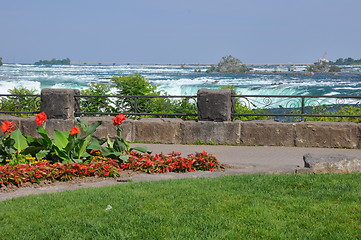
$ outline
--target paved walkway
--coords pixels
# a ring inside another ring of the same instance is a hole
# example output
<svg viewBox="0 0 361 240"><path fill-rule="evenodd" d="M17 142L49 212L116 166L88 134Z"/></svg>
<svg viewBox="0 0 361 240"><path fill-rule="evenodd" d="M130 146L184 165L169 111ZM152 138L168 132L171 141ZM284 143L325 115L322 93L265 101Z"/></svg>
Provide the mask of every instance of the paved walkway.
<svg viewBox="0 0 361 240"><path fill-rule="evenodd" d="M133 181L156 180L166 178L173 178L207 176L214 176L236 174L263 173L294 173L296 169L304 168L303 155L308 153L321 154L340 154L361 157L361 149L342 149L320 148L307 148L285 147L255 146L236 146L214 145L186 145L164 144L132 144L132 146L145 146L154 153L168 153L174 151L181 152L185 155L196 152L200 152L204 150L210 153L215 154L220 163L232 166L234 168L229 168L224 172L200 172L183 174L183 176L178 176L182 174L159 175L149 175L143 178L143 175L137 175L132 177Z"/></svg>
<svg viewBox="0 0 361 240"><path fill-rule="evenodd" d="M214 177L237 174L264 173L294 173L296 169L303 168L303 155L308 153L321 154L341 154L351 156L361 157L361 149L341 149L319 148L272 147L259 146L255 147L251 146L197 145L156 144L132 144L133 147L138 146L145 146L154 153L169 153L173 151L181 152L185 156L191 153L206 151L210 153L215 154L220 163L229 165L233 167L228 168L223 172L205 172L201 171L197 172L183 173L149 174L137 174L127 179L134 181L152 181L170 179L206 177ZM57 192L61 191L72 190L89 187L98 187L110 185L121 184L125 182L117 182L112 179L99 182L89 183L81 183L70 186L66 185L49 186L38 188L22 188L14 192L8 193L0 193L0 201L16 197L36 194Z"/></svg>

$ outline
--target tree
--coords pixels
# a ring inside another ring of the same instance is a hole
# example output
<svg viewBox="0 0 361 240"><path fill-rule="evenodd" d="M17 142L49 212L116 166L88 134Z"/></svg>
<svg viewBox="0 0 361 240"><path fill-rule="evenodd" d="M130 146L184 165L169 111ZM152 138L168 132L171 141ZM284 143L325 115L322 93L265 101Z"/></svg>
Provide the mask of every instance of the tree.
<svg viewBox="0 0 361 240"><path fill-rule="evenodd" d="M329 62L326 60L322 59L318 61L311 65L307 66L306 70L310 72L315 72L313 73L322 72L340 72L341 70L340 68L334 65L335 66L330 66Z"/></svg>
<svg viewBox="0 0 361 240"><path fill-rule="evenodd" d="M348 57L350 58L339 58L334 62L330 61L329 64L332 65L361 65L361 59L355 59Z"/></svg>
<svg viewBox="0 0 361 240"><path fill-rule="evenodd" d="M230 55L227 56L223 57L222 57L221 61L217 64L217 66L212 65L211 68L206 71L208 72L212 72L231 73L244 73L249 71L250 69L246 66L238 59Z"/></svg>
<svg viewBox="0 0 361 240"><path fill-rule="evenodd" d="M71 61L69 58L64 59L60 60L52 58L54 59L50 60L41 60L37 62L33 63L36 65L70 65Z"/></svg>
<svg viewBox="0 0 361 240"><path fill-rule="evenodd" d="M0 57L0 66L4 65L3 64L2 61L2 57Z"/></svg>
<svg viewBox="0 0 361 240"><path fill-rule="evenodd" d="M166 95L166 93L158 90L156 85L152 85L149 80L139 74L133 74L135 75L121 76L115 76L111 78L111 84L107 83L92 83L88 89L81 91L82 95L106 95L113 94L124 96L119 98L117 97L102 97L100 96L88 97L80 101L81 109L86 112L119 112L123 113L127 112L129 113L133 112L138 113L188 113L197 113L195 102L188 98L184 99L173 99L165 97L151 97L158 95ZM192 119L195 117L189 116L184 116L183 119ZM131 96L146 96L144 97L129 97ZM147 117L147 115L140 115L143 117Z"/></svg>

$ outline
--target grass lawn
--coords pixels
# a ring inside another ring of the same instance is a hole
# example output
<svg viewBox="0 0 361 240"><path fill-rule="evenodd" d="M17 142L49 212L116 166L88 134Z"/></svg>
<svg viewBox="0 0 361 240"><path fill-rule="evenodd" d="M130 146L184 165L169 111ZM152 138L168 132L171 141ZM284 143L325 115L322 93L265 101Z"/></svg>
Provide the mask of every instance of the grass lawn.
<svg viewBox="0 0 361 240"><path fill-rule="evenodd" d="M217 178L176 180L150 182L132 183L95 189L85 189L60 193L24 197L0 202L0 218L1 228L0 239L361 239L361 174L322 174L318 175L242 175ZM106 211L109 204L112 208Z"/></svg>

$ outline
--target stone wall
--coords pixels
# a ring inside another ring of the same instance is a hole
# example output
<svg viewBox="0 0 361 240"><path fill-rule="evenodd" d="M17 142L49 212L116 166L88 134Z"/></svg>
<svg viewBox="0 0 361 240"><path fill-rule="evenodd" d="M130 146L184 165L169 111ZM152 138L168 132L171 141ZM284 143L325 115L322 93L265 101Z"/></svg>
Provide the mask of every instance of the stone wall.
<svg viewBox="0 0 361 240"><path fill-rule="evenodd" d="M208 89L200 89L197 96L198 114L199 121L185 121L173 118L146 118L139 120L126 120L123 125L123 137L130 142L188 144L193 144L197 142L251 146L258 145L296 147L319 147L342 148L361 148L361 124L351 123L319 122L284 123L272 121L231 121L233 108L232 96L234 92L229 89L216 90ZM51 133L55 129L62 131L68 131L76 124L75 115L79 106L74 96L79 95L79 90L65 89L43 89L41 95L41 111L45 112L49 118L46 123L46 127ZM96 134L97 138L115 137L116 132L112 122L112 117L83 117L82 120L90 123L100 120L104 123L98 127ZM37 136L34 117L23 118L4 115L0 115L0 121L13 120L23 133L33 136Z"/></svg>
<svg viewBox="0 0 361 240"><path fill-rule="evenodd" d="M185 144L193 144L199 141L206 143L214 143L232 145L254 146L255 145L275 146L298 147L319 147L342 148L361 148L361 124L351 123L317 122L283 123L272 121L226 121L222 122L206 121L184 121L180 119L172 118L145 118L138 120L126 120L123 125L123 137L128 141L133 142L156 143ZM89 123L100 120L104 123L99 126L96 133L96 137L101 138L105 138L106 136L115 137L116 132L112 122L112 117L83 117L82 120ZM26 134L37 136L34 116L25 118L2 115L0 121L11 120ZM72 119L60 120L62 119L50 119L46 121L46 129L51 132L55 129L68 131L74 126L76 121Z"/></svg>

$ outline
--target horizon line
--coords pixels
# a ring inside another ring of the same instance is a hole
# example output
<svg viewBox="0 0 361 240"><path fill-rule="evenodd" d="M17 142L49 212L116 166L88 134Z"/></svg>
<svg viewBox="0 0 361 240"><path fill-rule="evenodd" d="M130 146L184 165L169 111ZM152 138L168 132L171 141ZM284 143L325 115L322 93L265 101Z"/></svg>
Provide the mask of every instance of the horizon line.
<svg viewBox="0 0 361 240"><path fill-rule="evenodd" d="M71 62L71 65L189 65L204 66L217 65L217 63L164 63L160 62L156 63L146 62L89 62L83 61L85 62ZM313 63L297 63L290 62L286 63L242 63L249 66L259 65L263 65L267 66L272 65L309 65Z"/></svg>

